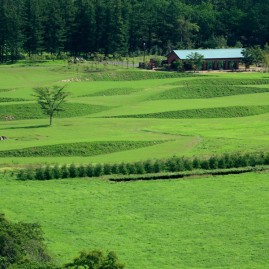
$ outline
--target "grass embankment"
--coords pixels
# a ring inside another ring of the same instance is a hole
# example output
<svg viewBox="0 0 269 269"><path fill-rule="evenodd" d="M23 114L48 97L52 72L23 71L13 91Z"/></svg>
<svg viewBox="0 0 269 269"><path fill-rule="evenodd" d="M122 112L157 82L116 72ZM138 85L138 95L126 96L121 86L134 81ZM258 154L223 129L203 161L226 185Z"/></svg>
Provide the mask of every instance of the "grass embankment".
<svg viewBox="0 0 269 269"><path fill-rule="evenodd" d="M0 202L1 211L12 221L39 222L45 232L45 236L49 249L60 263L69 261L78 254L79 249L94 249L115 250L128 269L147 268L147 269L194 268L265 268L269 262L268 257L268 227L269 219L267 210L269 206L268 193L269 187L268 174L249 173L247 174L212 177L188 180L142 181L123 183L115 183L97 180L80 180L75 179L45 181L18 181L11 179L7 176L0 180L1 197Z"/></svg>
<svg viewBox="0 0 269 269"><path fill-rule="evenodd" d="M171 111L156 113L141 114L131 115L125 115L113 116L116 118L163 118L178 119L183 118L181 119L196 118L224 118L243 117L262 114L269 112L269 106L231 106L229 107L222 107L198 109L187 110Z"/></svg>
<svg viewBox="0 0 269 269"><path fill-rule="evenodd" d="M86 142L63 144L58 144L46 146L33 147L21 149L17 149L5 151L0 151L0 157L32 157L41 156L41 157L48 156L46 157L55 156L91 156L103 154L107 154L120 151L126 151L143 147L147 147L158 144L163 143L168 141L103 141L101 142Z"/></svg>

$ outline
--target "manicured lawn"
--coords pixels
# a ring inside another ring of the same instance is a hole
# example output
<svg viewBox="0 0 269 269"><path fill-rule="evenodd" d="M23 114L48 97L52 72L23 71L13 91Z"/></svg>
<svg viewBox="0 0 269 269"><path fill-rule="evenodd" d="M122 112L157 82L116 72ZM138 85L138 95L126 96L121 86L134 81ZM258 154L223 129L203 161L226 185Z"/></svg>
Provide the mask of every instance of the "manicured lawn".
<svg viewBox="0 0 269 269"><path fill-rule="evenodd" d="M115 250L128 269L146 268L150 269L169 268L266 268L269 262L268 254L269 246L268 240L269 234L268 230L269 220L268 210L269 204L268 196L269 188L268 174L251 174L179 180L173 180L119 183L115 183L99 180L83 180L79 179L55 180L43 182L37 181L19 182L6 175L1 177L0 184L0 208L10 220L16 221L37 222L41 224L45 232L46 241L51 252L59 263L67 262L78 254L78 250L87 249Z"/></svg>

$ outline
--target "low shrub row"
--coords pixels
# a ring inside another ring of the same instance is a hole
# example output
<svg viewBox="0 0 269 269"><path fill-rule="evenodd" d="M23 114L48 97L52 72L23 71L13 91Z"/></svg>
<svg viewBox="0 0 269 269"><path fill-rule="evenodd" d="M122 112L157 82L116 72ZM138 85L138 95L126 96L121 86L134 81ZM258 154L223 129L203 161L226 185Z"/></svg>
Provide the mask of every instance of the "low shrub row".
<svg viewBox="0 0 269 269"><path fill-rule="evenodd" d="M21 180L46 180L63 178L90 177L98 177L106 175L134 175L153 174L165 172L178 172L198 170L200 169L207 170L226 169L248 167L254 167L258 165L269 165L269 153L266 154L262 153L247 153L245 154L226 154L219 156L212 156L208 159L194 158L177 157L175 156L171 158L163 160L150 160L131 163L109 164L83 165L77 166L73 164L69 166L65 165L61 166L56 165L52 166L41 167L34 169L31 168L19 171L17 177Z"/></svg>

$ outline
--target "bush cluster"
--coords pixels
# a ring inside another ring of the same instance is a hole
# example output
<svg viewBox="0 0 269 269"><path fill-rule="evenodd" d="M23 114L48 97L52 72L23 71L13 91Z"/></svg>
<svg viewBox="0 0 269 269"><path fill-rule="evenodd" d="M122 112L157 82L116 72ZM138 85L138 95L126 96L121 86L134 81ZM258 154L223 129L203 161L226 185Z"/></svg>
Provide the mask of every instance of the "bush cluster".
<svg viewBox="0 0 269 269"><path fill-rule="evenodd" d="M45 180L65 178L71 178L98 177L106 175L134 175L153 174L165 172L178 172L198 170L200 169L207 170L225 169L247 167L253 167L259 165L269 165L269 153L266 154L262 153L246 153L244 154L226 154L219 156L211 156L210 158L204 159L196 157L192 158L178 157L175 156L167 159L159 160L149 160L131 163L110 164L82 165L77 166L73 164L69 166L65 165L61 166L57 165L51 166L41 167L34 169L31 168L19 171L17 178L21 180Z"/></svg>

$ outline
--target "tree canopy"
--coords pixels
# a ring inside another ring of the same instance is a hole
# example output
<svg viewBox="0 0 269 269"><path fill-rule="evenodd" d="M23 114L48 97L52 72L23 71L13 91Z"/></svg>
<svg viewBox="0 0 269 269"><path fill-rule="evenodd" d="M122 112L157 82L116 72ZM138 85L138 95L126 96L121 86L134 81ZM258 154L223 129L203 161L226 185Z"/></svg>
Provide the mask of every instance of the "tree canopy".
<svg viewBox="0 0 269 269"><path fill-rule="evenodd" d="M63 110L62 105L68 95L68 93L64 91L65 86L55 86L51 87L42 87L36 88L34 89L35 93L36 98L37 96L37 101L44 113L48 115L50 120L50 127L52 124L52 120L55 113L56 112Z"/></svg>
<svg viewBox="0 0 269 269"><path fill-rule="evenodd" d="M17 60L24 54L33 55L45 52L56 55L67 52L71 55L80 55L87 56L94 53L130 55L135 55L143 51L143 44L146 43L146 50L152 54L160 54L164 55L173 49L214 48L241 46L248 47L258 45L263 47L269 40L269 2L258 0L202 0L119 0L61 0L57 1L51 0L0 0L0 62Z"/></svg>
<svg viewBox="0 0 269 269"><path fill-rule="evenodd" d="M32 269L36 269L55 268L51 263L51 259L47 252L46 248L43 241L43 232L38 224L24 223L21 222L17 223L13 223L7 220L3 214L0 214L0 268L4 269L9 268Z"/></svg>

